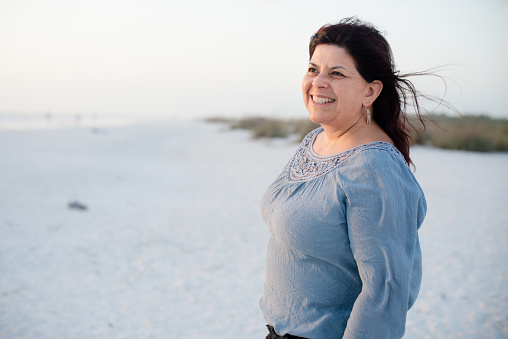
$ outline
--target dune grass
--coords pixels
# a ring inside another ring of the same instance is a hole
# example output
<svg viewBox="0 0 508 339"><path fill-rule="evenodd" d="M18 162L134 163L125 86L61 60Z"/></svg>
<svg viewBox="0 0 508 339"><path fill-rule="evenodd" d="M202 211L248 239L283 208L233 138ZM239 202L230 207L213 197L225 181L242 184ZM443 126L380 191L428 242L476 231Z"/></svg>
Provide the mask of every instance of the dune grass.
<svg viewBox="0 0 508 339"><path fill-rule="evenodd" d="M428 145L440 148L449 149L456 149L481 152L500 151L508 151L508 119L497 119L482 115L479 116L471 115L452 117L444 115L436 115L431 118L426 119L425 129L419 128L419 134L412 133L415 144ZM417 118L411 118L413 122Z"/></svg>
<svg viewBox="0 0 508 339"><path fill-rule="evenodd" d="M482 115L450 116L437 114L432 116L424 117L425 127L414 117L410 117L410 121L416 130L410 132L414 144L437 147L447 149L455 149L480 152L503 151L508 151L508 119L497 119ZM205 119L210 122L219 122L229 124L231 128L251 130L253 138L285 138L296 133L299 141L309 132L319 126L307 119L276 119L260 117L251 117L238 119L216 118Z"/></svg>
<svg viewBox="0 0 508 339"><path fill-rule="evenodd" d="M298 136L298 140L302 140L306 134L319 126L308 119L278 119L262 117L249 117L238 119L232 119L217 117L204 119L209 122L227 123L232 129L241 129L250 130L254 139L263 138L284 138L295 134Z"/></svg>

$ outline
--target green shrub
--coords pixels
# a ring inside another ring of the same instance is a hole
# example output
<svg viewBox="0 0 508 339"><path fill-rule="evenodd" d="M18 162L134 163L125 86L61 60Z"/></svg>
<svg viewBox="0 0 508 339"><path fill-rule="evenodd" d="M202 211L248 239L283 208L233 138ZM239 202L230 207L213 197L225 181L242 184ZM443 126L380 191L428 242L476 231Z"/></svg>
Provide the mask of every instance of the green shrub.
<svg viewBox="0 0 508 339"><path fill-rule="evenodd" d="M267 138L286 138L288 135L288 128L283 121L279 120L272 120L267 119L253 129L253 137L256 138L266 137Z"/></svg>
<svg viewBox="0 0 508 339"><path fill-rule="evenodd" d="M259 138L263 137L270 138L283 138L287 137L291 134L297 134L300 141L308 132L320 126L307 119L288 119L284 120L259 117L249 117L237 120L231 123L231 127L234 129L244 129L252 131L253 138Z"/></svg>
<svg viewBox="0 0 508 339"><path fill-rule="evenodd" d="M270 138L284 138L288 136L289 130L285 121L277 119L272 119L257 117L251 117L249 118L243 118L238 120L231 125L232 128L237 129L244 129L252 131L253 138L259 138L263 137Z"/></svg>

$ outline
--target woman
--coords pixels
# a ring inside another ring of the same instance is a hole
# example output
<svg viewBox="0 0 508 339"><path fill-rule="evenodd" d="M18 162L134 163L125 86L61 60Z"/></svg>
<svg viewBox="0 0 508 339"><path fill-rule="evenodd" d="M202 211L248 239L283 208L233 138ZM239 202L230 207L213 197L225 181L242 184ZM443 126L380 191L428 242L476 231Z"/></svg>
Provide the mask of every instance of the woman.
<svg viewBox="0 0 508 339"><path fill-rule="evenodd" d="M324 26L311 38L309 67L303 81L303 98L311 120L322 126L305 137L292 159L264 194L261 204L262 215L271 232L268 248L265 288L260 304L271 333L265 338L298 337L318 339L335 338L401 338L404 333L407 310L414 304L421 282L421 252L417 233L426 213L425 197L410 169L409 140L404 109L407 95L412 97L419 108L413 84L395 71L389 44L374 27L355 19L345 19L338 24Z"/></svg>

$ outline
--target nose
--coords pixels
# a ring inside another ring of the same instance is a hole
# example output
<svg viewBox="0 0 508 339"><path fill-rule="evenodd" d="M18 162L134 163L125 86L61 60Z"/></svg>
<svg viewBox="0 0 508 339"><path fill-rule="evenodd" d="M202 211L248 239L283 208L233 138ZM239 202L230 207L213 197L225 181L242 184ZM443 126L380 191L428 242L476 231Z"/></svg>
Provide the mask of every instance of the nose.
<svg viewBox="0 0 508 339"><path fill-rule="evenodd" d="M324 74L323 73L319 73L314 79L312 83L314 87L319 88L324 88L328 86L328 80Z"/></svg>

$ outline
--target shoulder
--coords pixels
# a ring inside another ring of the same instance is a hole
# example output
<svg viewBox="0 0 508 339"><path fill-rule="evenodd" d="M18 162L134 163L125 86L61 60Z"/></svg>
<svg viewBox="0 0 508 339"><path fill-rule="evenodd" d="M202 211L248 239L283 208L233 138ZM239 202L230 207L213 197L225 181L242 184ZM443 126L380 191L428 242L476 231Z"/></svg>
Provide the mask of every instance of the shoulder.
<svg viewBox="0 0 508 339"><path fill-rule="evenodd" d="M402 189L415 192L417 195L422 194L421 188L401 153L391 144L384 142L375 142L359 146L344 162L340 175L340 181L344 191L353 194L361 187L371 186L386 192Z"/></svg>
<svg viewBox="0 0 508 339"><path fill-rule="evenodd" d="M373 142L358 146L350 150L350 156L345 161L346 167L352 167L356 169L361 168L389 173L396 169L403 171L410 171L409 167L405 161L402 155L392 144L385 142Z"/></svg>

